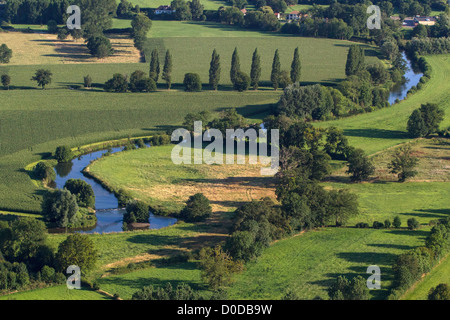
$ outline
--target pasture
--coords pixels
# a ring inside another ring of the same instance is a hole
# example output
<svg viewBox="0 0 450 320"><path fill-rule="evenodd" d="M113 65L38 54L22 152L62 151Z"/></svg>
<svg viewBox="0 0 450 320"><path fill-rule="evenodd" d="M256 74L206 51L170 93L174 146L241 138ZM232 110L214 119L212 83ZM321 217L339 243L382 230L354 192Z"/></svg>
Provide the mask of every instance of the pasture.
<svg viewBox="0 0 450 320"><path fill-rule="evenodd" d="M101 293L86 289L82 289L78 290L75 289L71 290L66 287L66 285L61 285L57 286L40 289L38 289L16 293L4 296L0 296L0 300L111 300L111 298Z"/></svg>
<svg viewBox="0 0 450 320"><path fill-rule="evenodd" d="M130 2L134 5L139 5L141 9L142 8L156 8L160 6L161 5L170 5L171 1L172 0L134 0ZM201 0L201 4L203 5L205 10L217 10L219 7L224 6L228 6L230 5L226 2L228 1L220 0ZM121 1L117 0L118 4Z"/></svg>

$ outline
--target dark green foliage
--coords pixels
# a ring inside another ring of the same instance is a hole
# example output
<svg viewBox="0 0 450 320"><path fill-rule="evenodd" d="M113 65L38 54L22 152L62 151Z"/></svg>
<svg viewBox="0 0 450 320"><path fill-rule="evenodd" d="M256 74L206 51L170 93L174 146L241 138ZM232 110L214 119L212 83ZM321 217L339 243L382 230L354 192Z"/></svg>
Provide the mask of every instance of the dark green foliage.
<svg viewBox="0 0 450 320"><path fill-rule="evenodd" d="M431 288L428 294L428 300L446 300L446 301L450 300L450 288L448 284L442 283L437 286L432 288Z"/></svg>
<svg viewBox="0 0 450 320"><path fill-rule="evenodd" d="M71 226L75 224L79 220L77 199L75 195L71 194L69 190L56 190L46 195L44 201L42 204L42 210L44 217L46 221L54 224L58 227L62 228L66 228Z"/></svg>
<svg viewBox="0 0 450 320"><path fill-rule="evenodd" d="M4 88L9 90L9 88L11 81L11 77L8 75L7 74L3 74L2 76L1 74L1 82L4 87Z"/></svg>
<svg viewBox="0 0 450 320"><path fill-rule="evenodd" d="M94 268L97 259L97 255L98 253L94 246L94 243L88 235L84 235L77 233L70 235L64 241L60 243L58 250L56 254L56 260L59 266L59 270L65 272L70 265L74 265L79 266L83 274Z"/></svg>
<svg viewBox="0 0 450 320"><path fill-rule="evenodd" d="M157 49L153 49L151 53L150 69L149 73L149 77L155 81L155 83L157 83L159 78L160 71L160 67L159 56Z"/></svg>
<svg viewBox="0 0 450 320"><path fill-rule="evenodd" d="M146 15L142 14L139 14L135 15L131 23L132 29L131 35L134 41L134 45L138 50L142 51L146 40L148 31L151 29L152 23L152 22Z"/></svg>
<svg viewBox="0 0 450 320"><path fill-rule="evenodd" d="M4 262L0 262L0 291L11 291L23 289L27 287L30 283L30 277L28 272L27 267L24 263L20 263L16 262L12 263L6 261Z"/></svg>
<svg viewBox="0 0 450 320"><path fill-rule="evenodd" d="M194 122L199 121L203 122L202 123L202 129L203 131L208 122L210 117L210 113L207 111L200 111L202 112L194 113L189 113L185 116L183 124L183 126L185 126L188 131L193 132L194 130Z"/></svg>
<svg viewBox="0 0 450 320"><path fill-rule="evenodd" d="M360 222L356 224L355 227L358 228L368 228L370 227L368 223Z"/></svg>
<svg viewBox="0 0 450 320"><path fill-rule="evenodd" d="M123 93L127 92L129 84L128 83L127 77L121 74L117 73L113 75L113 78L107 81L104 86L104 90L107 92L110 92Z"/></svg>
<svg viewBox="0 0 450 320"><path fill-rule="evenodd" d="M324 146L325 152L333 159L339 160L343 160L347 159L349 148L348 140L343 133L343 130L335 127L328 127L326 134L326 142Z"/></svg>
<svg viewBox="0 0 450 320"><path fill-rule="evenodd" d="M261 65L260 56L256 48L255 50L252 57L252 62L250 75L251 81L251 85L255 91L256 89L257 91L261 74Z"/></svg>
<svg viewBox="0 0 450 320"><path fill-rule="evenodd" d="M139 140L135 141L136 146L139 148L146 148L147 146L145 144L143 139L137 139Z"/></svg>
<svg viewBox="0 0 450 320"><path fill-rule="evenodd" d="M12 56L13 51L11 49L10 50L6 44L2 44L1 46L0 44L0 63L6 64L9 63Z"/></svg>
<svg viewBox="0 0 450 320"><path fill-rule="evenodd" d="M140 201L131 201L127 204L126 209L126 213L124 214L123 221L129 224L130 223L138 222L139 223L147 223L149 222L150 210L148 206L144 203Z"/></svg>
<svg viewBox="0 0 450 320"><path fill-rule="evenodd" d="M405 290L410 287L413 283L421 278L422 274L429 272L431 268L433 262L432 251L424 247L419 247L398 256L393 266L394 276L394 281L396 288L401 290Z"/></svg>
<svg viewBox="0 0 450 320"><path fill-rule="evenodd" d="M126 0L120 0L120 2L117 7L116 13L118 18L130 18L132 15L133 8L133 4L129 2Z"/></svg>
<svg viewBox="0 0 450 320"><path fill-rule="evenodd" d="M181 283L174 290L170 283L167 283L165 287L157 287L151 286L143 287L140 291L136 292L132 295L132 300L199 300L200 296L198 292L193 289L187 284Z"/></svg>
<svg viewBox="0 0 450 320"><path fill-rule="evenodd" d="M166 82L168 90L170 90L172 82L172 67L173 69L172 57L169 50L166 51L166 52L164 65L162 75L162 79Z"/></svg>
<svg viewBox="0 0 450 320"><path fill-rule="evenodd" d="M281 73L281 66L278 48L275 52L272 65L271 78L272 85L275 90L277 90L279 86L280 77Z"/></svg>
<svg viewBox="0 0 450 320"><path fill-rule="evenodd" d="M393 158L388 167L391 173L397 174L399 182L404 182L409 178L413 177L418 173L414 170L419 162L418 158L412 155L412 150L411 145L407 144L398 148L394 151Z"/></svg>
<svg viewBox="0 0 450 320"><path fill-rule="evenodd" d="M84 87L87 88L91 88L92 86L92 77L91 79L90 75L88 75L84 77Z"/></svg>
<svg viewBox="0 0 450 320"><path fill-rule="evenodd" d="M102 35L100 36L96 36L90 37L87 41L87 46L90 52L90 54L100 59L104 58L113 54L114 52L110 40L106 37Z"/></svg>
<svg viewBox="0 0 450 320"><path fill-rule="evenodd" d="M347 77L348 76L355 75L357 74L365 68L364 55L364 50L358 45L351 45L349 50L345 69Z"/></svg>
<svg viewBox="0 0 450 320"><path fill-rule="evenodd" d="M53 74L49 71L51 70L43 69L38 69L35 73L35 74L31 79L32 81L36 81L38 85L39 86L43 88L41 89L45 89L45 86L51 83L52 79L53 78L51 78Z"/></svg>
<svg viewBox="0 0 450 320"><path fill-rule="evenodd" d="M290 79L289 72L286 70L282 70L279 75L279 79L278 83L279 87L283 89L292 84L291 77Z"/></svg>
<svg viewBox="0 0 450 320"><path fill-rule="evenodd" d="M33 172L33 174L36 179L42 180L46 182L47 183L51 181L54 181L56 177L56 174L53 167L49 164L46 162L40 162L34 167Z"/></svg>
<svg viewBox="0 0 450 320"><path fill-rule="evenodd" d="M199 74L193 73L188 73L186 74L185 75L183 83L185 88L186 93L187 92L198 92L202 90L202 85Z"/></svg>
<svg viewBox="0 0 450 320"><path fill-rule="evenodd" d="M408 229L413 230L419 228L420 225L417 219L413 218L411 218L407 220L407 223Z"/></svg>
<svg viewBox="0 0 450 320"><path fill-rule="evenodd" d="M301 73L301 63L299 55L299 51L298 47L297 47L294 52L294 57L292 62L291 69L290 77L292 82L295 83L300 81Z"/></svg>
<svg viewBox="0 0 450 320"><path fill-rule="evenodd" d="M73 154L71 148L67 146L58 146L55 151L54 158L59 162L69 162L72 160L73 156Z"/></svg>
<svg viewBox="0 0 450 320"><path fill-rule="evenodd" d="M222 112L220 117L213 120L209 125L210 128L213 128L219 130L224 134L226 134L226 129L237 129L245 127L245 120L243 116L237 113L236 109L232 108L231 108Z"/></svg>
<svg viewBox="0 0 450 320"><path fill-rule="evenodd" d="M351 175L351 181L362 181L366 180L373 174L375 169L373 164L371 160L367 157L362 149L353 149L348 156L348 168L347 173Z"/></svg>
<svg viewBox="0 0 450 320"><path fill-rule="evenodd" d="M245 73L241 71L238 71L235 77L235 80L233 85L234 89L240 92L246 91L248 88L250 84L250 77Z"/></svg>
<svg viewBox="0 0 450 320"><path fill-rule="evenodd" d="M129 87L132 92L148 92L155 91L156 89L156 84L154 80L146 76L144 72L140 70L137 70L131 74L130 79Z"/></svg>
<svg viewBox="0 0 450 320"><path fill-rule="evenodd" d="M202 193L197 193L196 195L190 196L186 203L185 207L180 213L180 218L188 222L196 222L203 221L207 218L212 215L212 210L209 199L205 197Z"/></svg>
<svg viewBox="0 0 450 320"><path fill-rule="evenodd" d="M90 184L80 179L70 179L65 183L64 188L70 191L74 195L75 195L77 200L77 204L82 207L86 207L95 208L95 197L94 192Z"/></svg>
<svg viewBox="0 0 450 320"><path fill-rule="evenodd" d="M336 281L328 290L328 294L331 300L369 300L369 289L367 288L366 281L363 277L359 276L355 277L350 281L344 276L339 276Z"/></svg>
<svg viewBox="0 0 450 320"><path fill-rule="evenodd" d="M220 56L216 51L214 48L210 64L209 75L209 85L210 85L212 89L217 90L220 79L221 68L220 65Z"/></svg>
<svg viewBox="0 0 450 320"><path fill-rule="evenodd" d="M149 141L151 145L152 146L156 146L167 145L171 143L171 138L169 135L165 134L159 134L151 137Z"/></svg>
<svg viewBox="0 0 450 320"><path fill-rule="evenodd" d="M186 1L182 0L173 0L170 4L171 8L176 11L171 15L176 19L174 20L179 20L183 21L190 20L192 19L192 15L191 10L189 5Z"/></svg>
<svg viewBox="0 0 450 320"><path fill-rule="evenodd" d="M192 16L192 18L193 20L198 21L202 20L204 10L204 6L201 4L200 0L193 0L190 2L188 2Z"/></svg>
<svg viewBox="0 0 450 320"><path fill-rule="evenodd" d="M357 196L344 189L339 190L330 190L329 192L328 215L329 219L335 221L335 226L341 226L345 224L351 217L359 214Z"/></svg>
<svg viewBox="0 0 450 320"><path fill-rule="evenodd" d="M69 33L67 29L65 28L59 28L57 31L57 39L61 41L63 41L67 39L69 35Z"/></svg>
<svg viewBox="0 0 450 320"><path fill-rule="evenodd" d="M391 221L388 219L386 219L384 223L384 227L388 229L391 227Z"/></svg>
<svg viewBox="0 0 450 320"><path fill-rule="evenodd" d="M58 30L58 26L57 22L53 20L49 20L47 24L47 31L52 34L56 34Z"/></svg>
<svg viewBox="0 0 450 320"><path fill-rule="evenodd" d="M396 216L393 221L393 227L396 228L400 228L401 226L401 220L399 216Z"/></svg>
<svg viewBox="0 0 450 320"><path fill-rule="evenodd" d="M233 53L232 56L231 66L230 73L230 78L233 85L235 84L236 78L237 75L240 70L240 61L239 56L237 50L237 48L235 48Z"/></svg>
<svg viewBox="0 0 450 320"><path fill-rule="evenodd" d="M444 111L435 104L428 103L421 105L420 109L414 110L409 119L407 125L407 129L409 133L412 137L425 137L439 130L439 124L443 121L444 117Z"/></svg>
<svg viewBox="0 0 450 320"><path fill-rule="evenodd" d="M375 229L380 229L384 228L384 224L383 223L378 221L374 221L373 224L372 228L373 227Z"/></svg>

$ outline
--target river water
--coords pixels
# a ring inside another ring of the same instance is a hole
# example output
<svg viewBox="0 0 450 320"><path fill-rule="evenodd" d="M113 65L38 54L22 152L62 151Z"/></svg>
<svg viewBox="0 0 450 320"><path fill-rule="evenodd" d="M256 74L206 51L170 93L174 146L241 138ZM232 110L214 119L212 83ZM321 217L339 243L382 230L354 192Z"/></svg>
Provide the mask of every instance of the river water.
<svg viewBox="0 0 450 320"><path fill-rule="evenodd" d="M419 83L420 79L424 74L419 71L414 69L410 60L406 56L405 52L402 52L403 59L406 63L407 69L404 76L405 76L406 82L402 84L397 85L392 88L389 96L388 101L390 105L394 104L397 99L401 101L406 98L407 93L411 87L415 86Z"/></svg>
<svg viewBox="0 0 450 320"><path fill-rule="evenodd" d="M100 157L109 150L101 150L86 154L74 159L68 163L60 163L55 168L56 174L55 187L60 189L64 188L66 181L70 179L80 179L85 181L91 185L96 198L95 208L96 206L97 225L94 227L76 231L83 233L99 233L122 232L123 215L125 210L118 207L118 202L115 195L105 189L93 179L85 176L81 171L93 161ZM178 220L170 217L156 216L150 213L150 224L149 229L160 229L174 224ZM112 149L112 153L120 152L123 148L117 147Z"/></svg>

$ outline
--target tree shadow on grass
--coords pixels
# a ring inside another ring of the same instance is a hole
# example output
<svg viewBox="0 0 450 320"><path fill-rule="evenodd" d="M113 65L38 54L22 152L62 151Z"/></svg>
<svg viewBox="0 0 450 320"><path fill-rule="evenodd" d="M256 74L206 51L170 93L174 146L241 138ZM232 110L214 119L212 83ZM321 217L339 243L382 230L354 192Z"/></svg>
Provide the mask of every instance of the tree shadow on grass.
<svg viewBox="0 0 450 320"><path fill-rule="evenodd" d="M408 139L409 137L407 133L402 131L393 130L379 129L372 128L369 128L365 129L344 129L344 133L346 136L359 137L375 138L382 139Z"/></svg>
<svg viewBox="0 0 450 320"><path fill-rule="evenodd" d="M409 236L417 237L418 238L425 239L429 234L429 232L428 231L418 230L410 230L405 228L405 229L390 230L388 231L387 232L394 235Z"/></svg>

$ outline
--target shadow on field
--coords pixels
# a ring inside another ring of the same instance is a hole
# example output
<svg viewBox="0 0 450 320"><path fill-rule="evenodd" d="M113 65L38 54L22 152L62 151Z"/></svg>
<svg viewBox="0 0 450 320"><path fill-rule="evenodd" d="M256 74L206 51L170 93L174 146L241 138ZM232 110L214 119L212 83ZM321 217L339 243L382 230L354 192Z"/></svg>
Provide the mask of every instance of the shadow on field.
<svg viewBox="0 0 450 320"><path fill-rule="evenodd" d="M360 263L365 266L374 265L383 265L390 264L394 261L397 256L398 255L390 253L368 252L343 252L341 253L337 253L336 255L338 258L343 259L349 262L356 263Z"/></svg>
<svg viewBox="0 0 450 320"><path fill-rule="evenodd" d="M415 246L404 245L390 244L383 244L380 243L376 244L367 244L367 246L373 247L386 248L404 250L410 250L415 248Z"/></svg>
<svg viewBox="0 0 450 320"><path fill-rule="evenodd" d="M429 213L432 211L424 210L416 210L424 213L400 213L400 215L410 216L424 218L431 218L429 219L438 218L445 218L444 214L442 213Z"/></svg>
<svg viewBox="0 0 450 320"><path fill-rule="evenodd" d="M445 218L450 215L450 209L420 209L416 211L431 213L437 214L441 215L438 217L442 218Z"/></svg>
<svg viewBox="0 0 450 320"><path fill-rule="evenodd" d="M399 230L391 230L386 232L388 232L395 235L402 235L411 236L419 238L424 239L429 235L429 232L421 230L415 230L401 229Z"/></svg>
<svg viewBox="0 0 450 320"><path fill-rule="evenodd" d="M401 131L381 129L368 128L366 129L344 129L344 133L346 136L359 137L375 138L382 139L408 139L408 134L405 132Z"/></svg>

